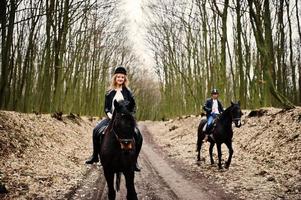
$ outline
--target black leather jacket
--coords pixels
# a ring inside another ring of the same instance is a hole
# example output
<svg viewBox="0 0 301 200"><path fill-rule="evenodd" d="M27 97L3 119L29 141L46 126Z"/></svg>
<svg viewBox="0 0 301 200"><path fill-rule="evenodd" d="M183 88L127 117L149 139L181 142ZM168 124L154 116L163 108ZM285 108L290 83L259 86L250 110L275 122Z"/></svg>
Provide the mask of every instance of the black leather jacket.
<svg viewBox="0 0 301 200"><path fill-rule="evenodd" d="M212 111L213 100L214 99L211 98L207 99L207 100L204 106L203 105L203 109L207 112L206 113L207 118L208 118ZM221 114L224 110L222 105L220 101L218 100L217 99L218 103L218 109Z"/></svg>
<svg viewBox="0 0 301 200"><path fill-rule="evenodd" d="M136 111L136 105L133 94L132 93L128 88L124 86L121 91L122 94L124 98L124 100L129 102L128 107L129 111L134 114ZM109 111L112 115L112 102L114 97L116 93L116 91L114 90L108 90L105 96L104 112L105 112L107 116L107 114Z"/></svg>

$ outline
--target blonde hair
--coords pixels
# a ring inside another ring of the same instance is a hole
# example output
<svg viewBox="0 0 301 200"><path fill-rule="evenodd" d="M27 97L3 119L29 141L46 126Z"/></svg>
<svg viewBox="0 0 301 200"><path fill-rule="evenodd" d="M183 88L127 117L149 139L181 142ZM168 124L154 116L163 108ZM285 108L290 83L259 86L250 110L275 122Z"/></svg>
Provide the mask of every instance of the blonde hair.
<svg viewBox="0 0 301 200"><path fill-rule="evenodd" d="M116 79L118 74L114 74L112 78L111 85L110 84L110 89L116 89L117 88L117 84ZM126 75L123 76L125 76L125 80L124 81L123 86L128 87L129 83L129 81Z"/></svg>

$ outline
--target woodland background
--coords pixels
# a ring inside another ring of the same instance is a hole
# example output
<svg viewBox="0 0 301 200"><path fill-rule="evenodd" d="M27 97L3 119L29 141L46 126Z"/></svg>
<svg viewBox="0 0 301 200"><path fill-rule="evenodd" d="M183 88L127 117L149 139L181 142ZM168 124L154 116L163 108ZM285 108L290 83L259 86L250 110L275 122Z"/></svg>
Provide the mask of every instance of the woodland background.
<svg viewBox="0 0 301 200"><path fill-rule="evenodd" d="M81 115L104 116L103 109L104 94L108 88L113 69L120 64L129 69L131 83L130 88L134 91L138 107L137 119L163 119L186 114L200 114L205 99L210 95L210 90L214 87L219 88L221 100L226 107L233 100L240 100L242 108L253 108L270 106L288 108L301 104L301 45L300 2L296 0L226 0L222 1L192 0L144 0L142 8L146 16L144 28L147 32L145 38L153 58L156 75L151 74L133 48L126 33L128 23L119 10L120 2L116 0L67 0L63 1L53 0L8 0L0 2L1 37L0 46L1 65L0 80L0 109L30 112L48 113L52 112L75 113Z"/></svg>

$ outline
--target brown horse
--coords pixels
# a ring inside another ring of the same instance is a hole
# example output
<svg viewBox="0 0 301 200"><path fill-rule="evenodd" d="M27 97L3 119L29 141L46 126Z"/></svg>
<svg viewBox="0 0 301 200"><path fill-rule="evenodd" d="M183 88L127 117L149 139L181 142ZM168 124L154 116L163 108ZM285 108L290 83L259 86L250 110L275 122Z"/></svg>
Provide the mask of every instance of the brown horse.
<svg viewBox="0 0 301 200"><path fill-rule="evenodd" d="M109 200L112 200L116 198L116 192L114 188L114 177L116 174L116 187L117 191L119 190L120 178L122 172L125 177L127 192L127 199L133 200L137 200L137 195L135 190L134 181L134 168L137 160L137 156L134 136L135 132L136 122L132 114L128 111L126 101L121 101L117 102L115 99L114 104L115 108L112 119L105 133L101 147L100 154L101 163L103 167L104 174L107 182L108 190L108 196Z"/></svg>
<svg viewBox="0 0 301 200"><path fill-rule="evenodd" d="M210 136L208 140L210 143L209 151L211 164L214 164L213 155L212 157L213 148L215 144L217 145L218 159L218 169L222 169L221 159L222 157L221 146L224 142L225 143L229 150L229 155L228 159L225 163L225 168L229 168L231 161L233 153L232 143L233 133L232 127L232 123L233 121L236 127L240 127L241 125L241 121L240 121L242 113L240 107L240 103L235 103L231 102L231 106L226 109L218 118L216 121L216 125L214 129L212 131L213 138L211 137ZM205 135L203 128L207 121L207 120L203 119L200 123L198 127L197 146L196 152L197 151L198 152L197 159L199 162L200 160L200 153L203 142Z"/></svg>

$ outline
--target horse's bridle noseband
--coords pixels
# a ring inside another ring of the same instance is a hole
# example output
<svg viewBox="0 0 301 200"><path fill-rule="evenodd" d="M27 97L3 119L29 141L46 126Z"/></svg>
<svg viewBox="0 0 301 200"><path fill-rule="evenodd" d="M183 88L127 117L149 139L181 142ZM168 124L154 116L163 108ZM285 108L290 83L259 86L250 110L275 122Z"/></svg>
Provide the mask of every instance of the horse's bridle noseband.
<svg viewBox="0 0 301 200"><path fill-rule="evenodd" d="M234 117L232 117L232 113L231 113L232 121L233 122L234 122L236 127L238 128L241 127L242 123L241 125L241 117L232 118ZM232 109L231 107L231 111L232 112L233 107Z"/></svg>
<svg viewBox="0 0 301 200"><path fill-rule="evenodd" d="M234 122L237 128L241 127L242 123L241 125L241 118L234 118L233 117L232 122Z"/></svg>
<svg viewBox="0 0 301 200"><path fill-rule="evenodd" d="M130 139L121 139L118 135L114 129L115 128L112 128L112 132L113 132L117 140L120 144L122 150L124 150L128 151L132 150L134 145L133 145L135 141L134 138Z"/></svg>

